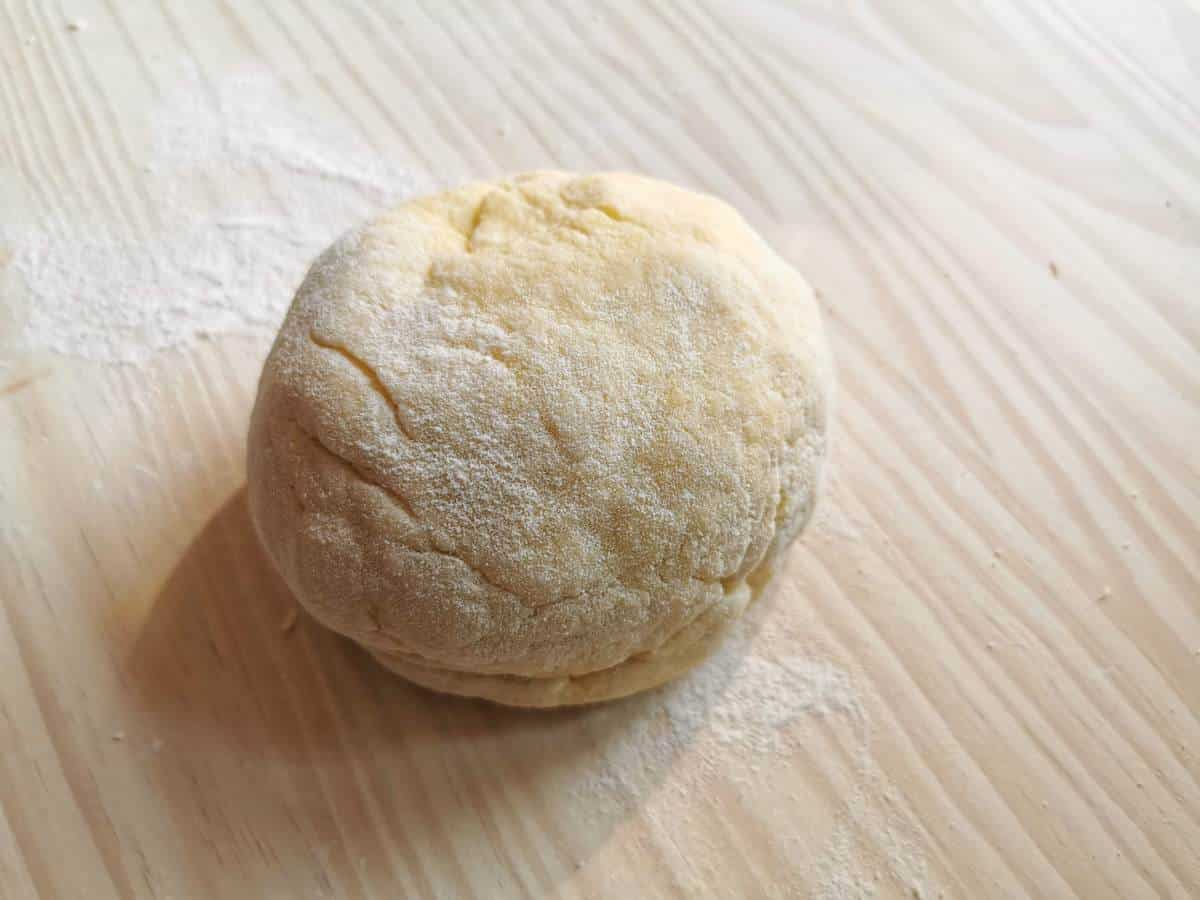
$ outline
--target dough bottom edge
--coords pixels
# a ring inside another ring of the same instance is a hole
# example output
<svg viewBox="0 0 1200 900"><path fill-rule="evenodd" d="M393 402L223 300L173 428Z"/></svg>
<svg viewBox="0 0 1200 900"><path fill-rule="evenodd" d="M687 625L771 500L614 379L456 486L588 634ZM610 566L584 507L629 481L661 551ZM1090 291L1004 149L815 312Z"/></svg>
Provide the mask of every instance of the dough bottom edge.
<svg viewBox="0 0 1200 900"><path fill-rule="evenodd" d="M616 699L656 687L677 678L709 657L724 639L747 606L762 593L744 586L739 592L742 596L726 598L733 601L710 609L654 651L639 654L608 668L576 676L536 677L473 673L422 665L380 650L366 648L379 663L392 672L424 688L442 693L482 699L506 706L530 708L549 708L590 704Z"/></svg>

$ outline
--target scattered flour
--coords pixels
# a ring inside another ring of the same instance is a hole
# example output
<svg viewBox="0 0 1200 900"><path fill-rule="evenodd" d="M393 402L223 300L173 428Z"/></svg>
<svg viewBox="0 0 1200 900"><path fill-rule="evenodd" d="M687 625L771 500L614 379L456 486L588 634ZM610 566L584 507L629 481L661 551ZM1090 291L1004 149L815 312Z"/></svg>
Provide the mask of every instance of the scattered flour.
<svg viewBox="0 0 1200 900"><path fill-rule="evenodd" d="M846 806L846 813L833 832L816 867L814 900L864 900L881 896L901 896L923 900L943 900L947 894L934 881L919 843L913 836L914 827L878 803L884 789L878 783L879 773L872 767L862 773L862 780Z"/></svg>
<svg viewBox="0 0 1200 900"><path fill-rule="evenodd" d="M727 790L741 797L776 789L776 776L785 760L801 758L816 729L834 729L851 736L850 759L853 781L824 844L805 834L777 836L793 863L769 889L771 897L813 896L826 900L860 900L882 896L943 897L926 866L919 824L887 798L889 787L871 752L872 728L864 699L850 674L816 651L806 651L802 634L807 630L794 604L767 601L769 608L753 607L710 661L679 681L661 689L589 711L597 732L606 735L595 762L569 786L570 808L585 819L611 817L613 808L635 811L661 839L660 851L669 854L679 840L688 846L673 866L689 892L703 894L720 876L718 868L726 848L702 846L708 839L703 822L726 815L718 805ZM794 805L798 799L793 793L779 802Z"/></svg>
<svg viewBox="0 0 1200 900"><path fill-rule="evenodd" d="M792 656L775 659L754 655L746 656L725 689L713 695L714 679L697 678L683 683L679 691L670 697L666 708L674 726L689 731L706 726L710 740L756 754L779 752L786 748L785 730L803 717L860 711L858 699L847 675L827 662Z"/></svg>
<svg viewBox="0 0 1200 900"><path fill-rule="evenodd" d="M581 799L597 795L620 803L635 802L644 793L645 781L669 770L684 777L670 786L681 801L694 802L695 790L714 777L737 779L754 771L761 763L792 748L797 731L817 717L835 714L861 720L863 708L849 676L829 662L798 655L793 641L773 639L777 618L753 607L711 659L684 678L655 691L591 710L598 731L611 734L599 765L573 787ZM686 753L691 765L676 768L675 760ZM575 807L587 816L592 810L582 802Z"/></svg>
<svg viewBox="0 0 1200 900"><path fill-rule="evenodd" d="M151 153L139 176L152 205L145 216L153 225L127 228L99 227L50 209L33 227L6 229L0 240L12 250L0 295L24 313L14 344L4 341L3 351L48 351L109 363L143 363L164 349L188 346L198 339L228 332L261 336L265 342L274 331L309 263L340 231L413 193L414 180L407 172L378 157L344 122L338 128L303 112L271 76L254 69L210 85L187 67L181 69L151 122L154 138Z"/></svg>

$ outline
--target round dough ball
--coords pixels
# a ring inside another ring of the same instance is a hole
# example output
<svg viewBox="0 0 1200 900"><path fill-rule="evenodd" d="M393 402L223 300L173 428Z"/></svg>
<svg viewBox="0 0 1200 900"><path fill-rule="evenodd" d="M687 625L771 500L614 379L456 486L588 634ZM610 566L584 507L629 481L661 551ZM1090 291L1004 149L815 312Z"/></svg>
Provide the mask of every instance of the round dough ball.
<svg viewBox="0 0 1200 900"><path fill-rule="evenodd" d="M830 365L812 289L724 202L635 175L539 172L461 188L411 202L342 237L314 263L296 297L263 371L249 438L248 502L267 552L305 608L321 622L363 644L387 667L429 688L524 706L577 704L620 696L663 683L701 660L762 588L813 510L825 447Z"/></svg>

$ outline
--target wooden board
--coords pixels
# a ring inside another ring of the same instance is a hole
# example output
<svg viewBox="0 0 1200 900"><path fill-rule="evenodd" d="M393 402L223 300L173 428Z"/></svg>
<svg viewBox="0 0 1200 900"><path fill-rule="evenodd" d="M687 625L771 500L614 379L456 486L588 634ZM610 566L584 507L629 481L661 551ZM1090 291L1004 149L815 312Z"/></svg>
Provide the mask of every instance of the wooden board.
<svg viewBox="0 0 1200 900"><path fill-rule="evenodd" d="M684 694L661 692L598 710L533 715L432 696L389 677L357 651L304 619L288 630L289 598L253 540L242 491L244 435L265 337L226 337L159 354L139 368L15 350L22 313L9 285L0 314L6 346L0 396L0 897L714 896L1200 897L1200 82L1200 11L1192 4L1110 0L828 3L569 3L77 2L6 0L0 13L0 225L29 226L51 209L80 228L154 223L146 159L148 111L172 90L171 65L186 60L205 87L248 67L272 74L297 106L348 129L430 185L536 167L636 169L716 193L734 203L820 289L840 380L834 476L817 526L793 555L761 622L792 622L797 650L852 686L854 708L815 704L765 724L734 705L745 671L689 705L665 745L649 725ZM0 267L21 249L0 245Z"/></svg>

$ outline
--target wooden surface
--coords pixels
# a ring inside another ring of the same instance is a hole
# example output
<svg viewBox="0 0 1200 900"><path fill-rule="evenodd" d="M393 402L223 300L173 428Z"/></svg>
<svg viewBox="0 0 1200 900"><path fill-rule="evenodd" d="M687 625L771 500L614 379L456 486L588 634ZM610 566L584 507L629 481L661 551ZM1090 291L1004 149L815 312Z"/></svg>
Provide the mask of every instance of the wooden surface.
<svg viewBox="0 0 1200 900"><path fill-rule="evenodd" d="M146 221L155 200L141 186L147 111L171 86L154 63L188 58L208 84L245 65L271 71L299 106L355 129L377 150L434 184L537 167L632 168L724 195L819 288L839 368L835 473L818 528L794 552L774 603L796 610L810 642L852 679L862 712L791 724L804 735L738 778L687 774L714 723L702 721L680 753L650 753L632 791L611 790L603 755L655 713L658 694L600 710L531 715L431 696L386 676L357 651L307 621L281 629L291 602L252 538L242 493L244 433L265 339L228 337L161 354L143 368L100 365L46 353L9 353L0 398L0 897L714 896L1200 897L1200 11L1192 4L1105 0L734 4L436 3L3 1L0 22L0 224L27 224L49 208L90 221Z"/></svg>

